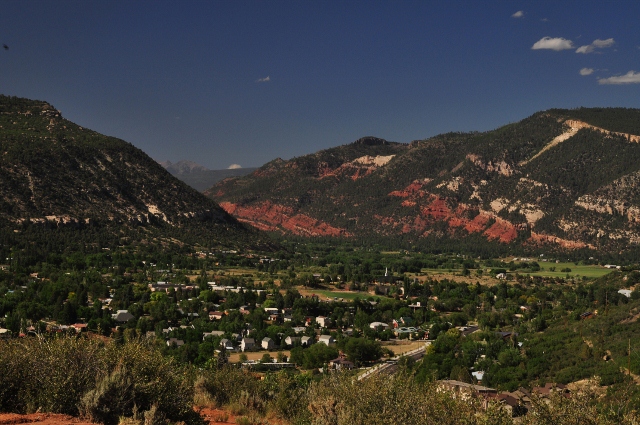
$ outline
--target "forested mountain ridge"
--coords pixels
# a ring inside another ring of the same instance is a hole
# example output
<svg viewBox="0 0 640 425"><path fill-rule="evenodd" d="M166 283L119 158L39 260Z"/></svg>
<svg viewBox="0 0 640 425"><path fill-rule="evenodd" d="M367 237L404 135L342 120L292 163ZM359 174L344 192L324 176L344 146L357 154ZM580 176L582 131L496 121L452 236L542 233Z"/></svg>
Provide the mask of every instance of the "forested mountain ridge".
<svg viewBox="0 0 640 425"><path fill-rule="evenodd" d="M262 229L300 235L372 237L409 242L453 240L489 241L523 247L549 246L564 249L608 249L622 250L640 241L640 188L640 110L619 108L580 108L572 110L554 109L537 113L521 121L488 132L450 133L404 145L371 138L286 161L276 159L246 177L224 180L205 192L239 219Z"/></svg>
<svg viewBox="0 0 640 425"><path fill-rule="evenodd" d="M60 113L48 103L13 97L0 96L0 190L3 195L0 199L0 228L10 232L19 232L32 225L48 229L71 228L115 235L131 231L140 231L148 237L167 235L178 239L194 237L212 245L223 239L254 238L256 232L248 229L230 216L214 202L172 176L156 162L130 143L83 128L63 118Z"/></svg>

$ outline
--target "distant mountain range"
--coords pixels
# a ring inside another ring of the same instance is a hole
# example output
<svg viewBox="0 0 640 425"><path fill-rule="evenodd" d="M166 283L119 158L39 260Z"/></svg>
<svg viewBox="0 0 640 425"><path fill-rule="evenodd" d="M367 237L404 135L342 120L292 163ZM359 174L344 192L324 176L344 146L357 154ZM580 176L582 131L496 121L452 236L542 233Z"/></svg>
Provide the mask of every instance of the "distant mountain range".
<svg viewBox="0 0 640 425"><path fill-rule="evenodd" d="M476 245L486 243L523 248L598 249L608 252L618 252L636 246L640 240L640 110L619 108L582 108L571 110L553 109L537 113L519 122L486 132L450 133L406 144L394 143L369 136L352 143L289 160L276 159L247 176L222 181L204 192L237 218L262 230L301 236L326 236L351 239L374 238L404 244L429 243L433 246L451 241Z"/></svg>
<svg viewBox="0 0 640 425"><path fill-rule="evenodd" d="M46 230L73 229L72 233L66 234L64 244L71 244L70 240L83 239L95 244L117 241L148 240L159 238L177 243L197 243L207 246L220 244L233 245L237 242L250 245L261 240L257 232L241 224L212 201L174 177L143 152L129 143L79 126L63 118L60 112L48 103L13 97L0 96L0 211L0 227L4 240L0 248L19 243L17 234L29 233L46 245L52 243L52 236L47 236Z"/></svg>
<svg viewBox="0 0 640 425"><path fill-rule="evenodd" d="M203 166L192 161L182 160L175 163L168 161L162 161L158 163L173 175L195 189L201 192L211 187L216 183L226 178L243 176L249 174L258 168L234 168L219 170L210 170Z"/></svg>

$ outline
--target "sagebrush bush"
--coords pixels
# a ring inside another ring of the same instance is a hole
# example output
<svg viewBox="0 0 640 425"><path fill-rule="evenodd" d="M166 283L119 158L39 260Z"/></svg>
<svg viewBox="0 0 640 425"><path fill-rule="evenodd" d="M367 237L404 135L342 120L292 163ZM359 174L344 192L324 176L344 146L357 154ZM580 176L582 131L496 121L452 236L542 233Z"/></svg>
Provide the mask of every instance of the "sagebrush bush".
<svg viewBox="0 0 640 425"><path fill-rule="evenodd" d="M384 376L375 374L365 380L359 381L349 376L339 375L330 376L310 386L308 395L309 403L308 407L311 414L310 423L314 425L363 425L390 424L419 425L498 424L511 423L507 413L491 408L491 421L486 414L478 415L478 404L473 400L463 401L452 397L450 393L438 390L435 384L418 384L412 377L404 375Z"/></svg>
<svg viewBox="0 0 640 425"><path fill-rule="evenodd" d="M95 388L87 392L82 398L80 402L79 408L81 415L88 417L91 421L108 425L117 425L121 416L130 417L133 415L134 403L133 384L130 376L125 367L117 367L112 373L98 382Z"/></svg>
<svg viewBox="0 0 640 425"><path fill-rule="evenodd" d="M200 422L200 417L192 410L193 396L193 380L189 370L161 354L159 350L141 341L132 341L122 344L82 338L61 337L0 341L0 373L0 397L0 410L21 413L33 412L37 410L78 416L81 412L105 424L117 424L120 416L130 416L133 412L134 406L142 412L150 411L155 404L156 414L171 421Z"/></svg>

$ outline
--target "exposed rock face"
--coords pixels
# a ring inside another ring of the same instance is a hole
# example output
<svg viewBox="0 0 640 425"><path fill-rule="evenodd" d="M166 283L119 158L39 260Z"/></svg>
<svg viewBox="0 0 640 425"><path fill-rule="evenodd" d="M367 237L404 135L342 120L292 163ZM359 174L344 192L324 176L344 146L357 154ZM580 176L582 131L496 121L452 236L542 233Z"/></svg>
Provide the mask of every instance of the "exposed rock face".
<svg viewBox="0 0 640 425"><path fill-rule="evenodd" d="M290 232L296 235L305 236L343 236L347 237L351 236L346 230L337 228L308 216L303 214L296 214L292 208L273 204L268 201L251 207L245 207L226 202L220 204L227 212L239 218L239 220L249 224L261 230L270 231L278 231L282 233Z"/></svg>
<svg viewBox="0 0 640 425"><path fill-rule="evenodd" d="M527 246L546 246L567 249L621 249L640 240L640 138L625 129L640 129L635 123L640 116L637 110L554 110L538 113L518 123L484 133L451 133L403 145L372 138L287 161L279 160L268 164L245 178L222 182L206 193L215 199L227 203L232 214L258 227L298 234L366 237L373 234L415 241L425 238L460 238L481 236L488 241L503 244L521 243ZM597 114L599 125L589 124L588 118ZM305 217L294 225L286 223L295 217Z"/></svg>

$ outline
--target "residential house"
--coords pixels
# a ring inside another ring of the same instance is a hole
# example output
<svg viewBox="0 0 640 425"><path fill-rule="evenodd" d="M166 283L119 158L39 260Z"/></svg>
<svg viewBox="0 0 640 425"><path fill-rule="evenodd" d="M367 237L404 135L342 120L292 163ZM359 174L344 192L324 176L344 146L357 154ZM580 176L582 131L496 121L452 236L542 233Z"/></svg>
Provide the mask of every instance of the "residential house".
<svg viewBox="0 0 640 425"><path fill-rule="evenodd" d="M88 327L88 325L87 324L77 323L72 325L72 326L78 334L79 333L87 331ZM35 333L35 328L33 330Z"/></svg>
<svg viewBox="0 0 640 425"><path fill-rule="evenodd" d="M242 338L241 344L240 345L241 351L245 352L246 351L253 351L255 348L255 342L253 338Z"/></svg>
<svg viewBox="0 0 640 425"><path fill-rule="evenodd" d="M472 384L455 380L442 380L437 383L444 389L452 391L457 398L458 396L463 399L467 399L476 395L497 395L497 390L479 385Z"/></svg>
<svg viewBox="0 0 640 425"><path fill-rule="evenodd" d="M209 332L204 332L203 335L203 342L206 338L211 337L219 337L224 335L224 332L222 331L213 331Z"/></svg>
<svg viewBox="0 0 640 425"><path fill-rule="evenodd" d="M225 348L226 351L234 351L235 349L235 348L231 340L225 338L220 341L220 346Z"/></svg>
<svg viewBox="0 0 640 425"><path fill-rule="evenodd" d="M278 313L273 313L269 315L269 321L273 322L271 323L276 323L280 321L280 314Z"/></svg>
<svg viewBox="0 0 640 425"><path fill-rule="evenodd" d="M354 368L355 367L354 363L351 362L347 360L346 359L344 355L340 355L338 358L328 361L328 365L330 369L339 370L345 369L350 370Z"/></svg>
<svg viewBox="0 0 640 425"><path fill-rule="evenodd" d="M289 337L285 338L285 344L288 346L292 346L296 344L301 342L301 338L299 337L287 336Z"/></svg>
<svg viewBox="0 0 640 425"><path fill-rule="evenodd" d="M209 319L212 320L220 320L224 317L225 313L220 311L213 311L209 312Z"/></svg>
<svg viewBox="0 0 640 425"><path fill-rule="evenodd" d="M313 344L314 343L314 339L312 337L306 336L304 336L300 338L301 346L303 346L307 347Z"/></svg>
<svg viewBox="0 0 640 425"><path fill-rule="evenodd" d="M273 350L275 347L275 343L272 338L266 337L262 339L261 345L263 349L268 350Z"/></svg>
<svg viewBox="0 0 640 425"><path fill-rule="evenodd" d="M331 320L329 317L319 316L315 318L315 322L321 327L326 328L331 326Z"/></svg>
<svg viewBox="0 0 640 425"><path fill-rule="evenodd" d="M388 324L387 323L379 322L373 322L369 324L370 328L375 330L378 331L382 331L386 330L390 328Z"/></svg>
<svg viewBox="0 0 640 425"><path fill-rule="evenodd" d="M166 345L170 347L170 346L174 345L177 347L183 346L184 345L184 341L180 339L174 338L170 338L166 341Z"/></svg>
<svg viewBox="0 0 640 425"><path fill-rule="evenodd" d="M327 346L331 346L335 345L335 339L330 335L321 335L318 340L319 343L323 343L327 345Z"/></svg>
<svg viewBox="0 0 640 425"><path fill-rule="evenodd" d="M118 310L117 313L113 314L112 317L116 322L121 323L126 323L135 318L133 315L126 310Z"/></svg>

